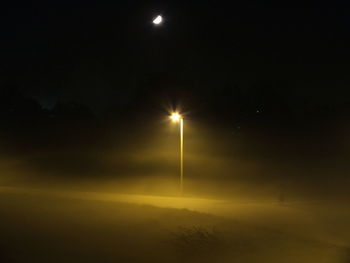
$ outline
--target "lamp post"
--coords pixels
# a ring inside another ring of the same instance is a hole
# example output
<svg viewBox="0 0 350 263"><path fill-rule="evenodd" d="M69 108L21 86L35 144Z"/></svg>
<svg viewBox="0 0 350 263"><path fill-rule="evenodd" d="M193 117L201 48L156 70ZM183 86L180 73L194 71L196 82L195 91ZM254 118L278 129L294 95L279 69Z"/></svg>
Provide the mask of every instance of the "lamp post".
<svg viewBox="0 0 350 263"><path fill-rule="evenodd" d="M184 172L184 131L184 120L182 116L179 113L175 112L176 113L172 113L170 117L174 122L179 122L180 124L180 193L183 194L183 190Z"/></svg>

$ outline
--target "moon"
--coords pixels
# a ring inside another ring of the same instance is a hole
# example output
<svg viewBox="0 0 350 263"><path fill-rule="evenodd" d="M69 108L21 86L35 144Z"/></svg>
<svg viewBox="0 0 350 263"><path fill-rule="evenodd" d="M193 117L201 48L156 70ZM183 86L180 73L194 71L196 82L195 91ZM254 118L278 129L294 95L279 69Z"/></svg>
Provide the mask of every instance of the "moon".
<svg viewBox="0 0 350 263"><path fill-rule="evenodd" d="M160 25L163 21L163 17L160 15L158 15L153 21L154 24L156 25Z"/></svg>

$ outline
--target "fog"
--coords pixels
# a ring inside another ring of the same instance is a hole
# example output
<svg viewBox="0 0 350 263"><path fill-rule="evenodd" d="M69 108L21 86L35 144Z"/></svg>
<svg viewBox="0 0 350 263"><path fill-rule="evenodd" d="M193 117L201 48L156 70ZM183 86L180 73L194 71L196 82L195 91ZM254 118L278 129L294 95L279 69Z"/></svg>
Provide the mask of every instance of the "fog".
<svg viewBox="0 0 350 263"><path fill-rule="evenodd" d="M1 258L2 262L165 262L231 262L235 260L245 262L294 262L348 262L350 238L348 196L347 138L346 129L330 128L321 125L307 129L303 128L286 129L273 125L263 129L255 126L229 127L218 122L192 118L185 119L185 146L184 193L179 192L179 125L169 121L167 116L163 114L162 118L148 118L114 124L82 125L75 126L50 127L34 132L3 133L2 138L0 187L2 247Z"/></svg>
<svg viewBox="0 0 350 263"><path fill-rule="evenodd" d="M262 129L247 126L239 127L228 127L214 122L206 123L189 118L185 123L185 181L186 195L195 196L211 196L217 198L240 198L277 200L281 195L290 200L306 199L313 200L347 199L348 171L348 151L346 146L350 142L345 127L339 132L339 125L334 128L322 127L285 129L274 126ZM22 184L39 184L48 185L63 184L75 186L86 186L103 189L142 193L170 195L178 195L179 167L179 136L178 125L169 121L165 114L162 119L151 119L147 122L139 120L107 128L85 126L75 127L64 126L60 130L55 127L31 134L22 134L3 137L0 163L1 169L1 181L3 185Z"/></svg>
<svg viewBox="0 0 350 263"><path fill-rule="evenodd" d="M110 6L102 1L37 1L29 4L6 2L1 6L0 119L0 263L92 262L105 263L203 262L350 263L350 200L349 189L350 133L349 22L348 10L330 2L324 5L320 1L311 8L272 8L264 1L180 1L113 1ZM169 115L175 112L183 116L184 126L184 163L183 186L180 165L180 123L171 122ZM152 22L157 15L164 18L156 25Z"/></svg>

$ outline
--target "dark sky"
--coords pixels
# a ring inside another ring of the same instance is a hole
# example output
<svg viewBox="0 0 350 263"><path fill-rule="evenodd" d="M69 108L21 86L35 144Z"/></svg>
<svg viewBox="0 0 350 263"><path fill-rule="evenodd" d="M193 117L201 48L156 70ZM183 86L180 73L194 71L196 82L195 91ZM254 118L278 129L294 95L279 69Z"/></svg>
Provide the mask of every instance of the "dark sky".
<svg viewBox="0 0 350 263"><path fill-rule="evenodd" d="M1 70L6 78L11 78L22 92L38 100L42 106L50 108L59 101L76 101L89 106L96 112L103 112L114 107L132 107L134 101L140 96L174 96L184 100L191 96L202 102L206 105L227 103L227 94L248 93L247 97L241 104L256 104L256 109L265 105L278 93L278 99L292 108L305 107L305 104L334 106L348 101L349 93L348 61L349 57L349 9L320 3L308 8L276 8L263 1L257 1L246 4L230 1L119 1L115 3L83 1L30 1L2 4L1 13ZM154 27L151 21L159 12L165 17L165 25Z"/></svg>

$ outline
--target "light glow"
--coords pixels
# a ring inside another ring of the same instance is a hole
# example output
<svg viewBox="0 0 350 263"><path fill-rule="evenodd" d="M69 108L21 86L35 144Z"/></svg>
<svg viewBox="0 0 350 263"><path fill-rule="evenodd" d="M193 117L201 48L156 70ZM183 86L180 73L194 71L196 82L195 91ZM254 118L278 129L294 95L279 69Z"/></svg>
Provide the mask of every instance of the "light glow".
<svg viewBox="0 0 350 263"><path fill-rule="evenodd" d="M175 112L176 113L172 113L170 117L174 122L176 122L181 121L179 120L183 118L182 117L179 113Z"/></svg>

